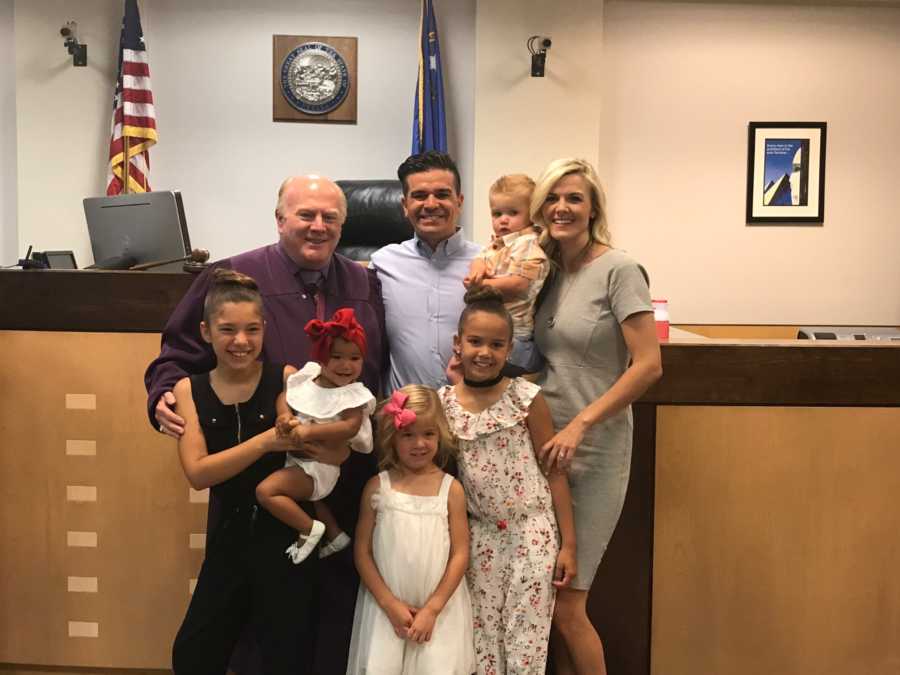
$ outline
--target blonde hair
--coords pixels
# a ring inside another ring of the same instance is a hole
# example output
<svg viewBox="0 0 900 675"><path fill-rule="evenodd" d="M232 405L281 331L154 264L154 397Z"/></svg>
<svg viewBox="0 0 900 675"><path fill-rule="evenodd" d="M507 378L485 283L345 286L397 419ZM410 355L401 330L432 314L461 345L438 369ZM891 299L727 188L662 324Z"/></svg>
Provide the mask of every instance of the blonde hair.
<svg viewBox="0 0 900 675"><path fill-rule="evenodd" d="M416 413L417 421L431 422L437 427L439 436L438 449L434 462L441 469L446 467L451 457L455 456L457 449L456 440L450 429L437 393L434 389L421 385L408 385L398 390L409 396L404 407ZM397 467L400 463L393 443L398 430L395 426L393 416L383 413L383 407L390 399L381 402L377 415L377 442L380 455L379 468L386 469Z"/></svg>
<svg viewBox="0 0 900 675"><path fill-rule="evenodd" d="M489 196L500 194L515 196L521 196L530 202L535 186L535 182L528 175L522 174L511 174L502 176L495 181L491 186L489 190Z"/></svg>
<svg viewBox="0 0 900 675"><path fill-rule="evenodd" d="M583 178L589 190L593 215L588 224L589 244L597 243L610 244L610 239L606 214L606 197L596 172L591 164L585 160L574 158L561 158L550 163L539 178L531 199L530 214L533 222L543 227L543 232L540 243L551 259L559 263L558 245L550 236L542 214L542 208L547 199L548 195L560 180L567 175L578 175Z"/></svg>

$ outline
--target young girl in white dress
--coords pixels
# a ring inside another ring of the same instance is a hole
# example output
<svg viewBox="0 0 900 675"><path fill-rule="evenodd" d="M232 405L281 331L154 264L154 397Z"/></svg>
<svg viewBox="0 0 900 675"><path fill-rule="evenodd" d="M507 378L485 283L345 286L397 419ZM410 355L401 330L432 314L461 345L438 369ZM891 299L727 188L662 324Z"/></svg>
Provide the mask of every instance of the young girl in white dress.
<svg viewBox="0 0 900 675"><path fill-rule="evenodd" d="M463 577L468 564L469 544L465 499L461 484L442 470L455 448L435 390L419 385L411 385L396 391L380 410L378 437L384 471L369 481L364 490L355 539L355 560L362 582L357 600L347 675L469 675L475 671L471 603Z"/></svg>
<svg viewBox="0 0 900 675"><path fill-rule="evenodd" d="M452 430L459 442L459 474L467 495L471 536L471 560L467 576L473 604L477 669L478 675L544 675L556 588L567 586L576 573L575 537L571 498L565 473L543 474L535 453L554 434L550 413L538 386L522 378L505 378L501 372L512 349L513 325L499 293L491 289L468 291L453 346L462 366L463 382L441 388L439 395Z"/></svg>
<svg viewBox="0 0 900 675"><path fill-rule="evenodd" d="M285 392L276 403L277 418L276 429L280 437L291 437L295 442L314 441L335 445L346 443L356 452L371 453L373 445L370 417L375 408L375 398L358 379L361 373L366 349L365 333L351 308L341 308L327 321L313 320L307 323L305 331L312 341L311 355L315 358L298 371L291 367L286 368ZM256 492L258 503L275 517L298 531L298 539L285 552L296 565L306 559L324 534L329 542L320 551L321 558L347 547L351 540L339 527L329 508L322 500L331 493L340 475L340 466L305 458L289 453L284 468L270 475L258 485ZM316 518L310 517L297 502L313 501Z"/></svg>

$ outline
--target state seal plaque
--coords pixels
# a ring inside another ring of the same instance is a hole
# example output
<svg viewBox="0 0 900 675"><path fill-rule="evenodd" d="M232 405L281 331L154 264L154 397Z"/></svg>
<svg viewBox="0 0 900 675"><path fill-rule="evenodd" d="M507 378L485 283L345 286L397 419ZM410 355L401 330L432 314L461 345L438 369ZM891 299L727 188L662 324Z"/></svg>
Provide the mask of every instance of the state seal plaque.
<svg viewBox="0 0 900 675"><path fill-rule="evenodd" d="M302 36L273 36L273 120L278 121L301 121L356 122L356 38L345 38Z"/></svg>

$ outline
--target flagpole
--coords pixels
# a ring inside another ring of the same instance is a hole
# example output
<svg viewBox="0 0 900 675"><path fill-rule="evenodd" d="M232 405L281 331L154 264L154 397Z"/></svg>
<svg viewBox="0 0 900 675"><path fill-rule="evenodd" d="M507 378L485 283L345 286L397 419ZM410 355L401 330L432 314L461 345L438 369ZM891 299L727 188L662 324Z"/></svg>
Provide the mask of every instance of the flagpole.
<svg viewBox="0 0 900 675"><path fill-rule="evenodd" d="M123 192L126 194L130 193L129 179L130 175L129 139L130 139L128 135L123 133L123 143L124 141L123 150L123 163L122 167L123 181Z"/></svg>

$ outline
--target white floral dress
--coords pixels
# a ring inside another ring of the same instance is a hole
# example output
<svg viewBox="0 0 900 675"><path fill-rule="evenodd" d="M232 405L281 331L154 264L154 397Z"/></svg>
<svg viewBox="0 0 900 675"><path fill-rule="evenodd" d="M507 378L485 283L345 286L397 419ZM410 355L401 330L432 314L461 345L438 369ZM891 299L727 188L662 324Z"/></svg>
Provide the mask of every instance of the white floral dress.
<svg viewBox="0 0 900 675"><path fill-rule="evenodd" d="M447 418L460 443L459 465L460 477L466 492L471 536L470 563L467 575L473 605L477 672L481 675L544 674L555 593L552 583L558 549L558 531L548 482L537 464L527 423L528 408L541 388L521 378L513 379L499 400L481 413L471 413L460 405L452 387L444 386L439 393Z"/></svg>

